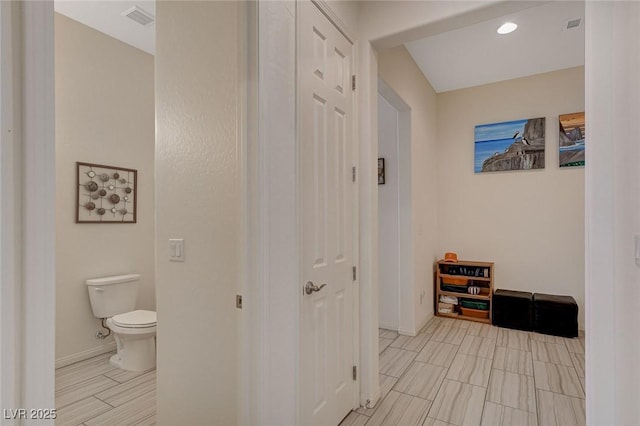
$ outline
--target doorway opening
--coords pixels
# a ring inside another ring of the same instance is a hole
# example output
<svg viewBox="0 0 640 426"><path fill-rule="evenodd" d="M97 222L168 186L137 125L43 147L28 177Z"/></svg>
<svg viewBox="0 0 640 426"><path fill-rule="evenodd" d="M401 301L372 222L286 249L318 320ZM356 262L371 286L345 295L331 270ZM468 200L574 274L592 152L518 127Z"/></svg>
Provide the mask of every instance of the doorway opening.
<svg viewBox="0 0 640 426"><path fill-rule="evenodd" d="M378 182L379 288L379 327L412 336L417 333L415 321L413 297L414 280L413 267L413 254L411 154L411 108L383 80L378 79L378 152L380 173Z"/></svg>

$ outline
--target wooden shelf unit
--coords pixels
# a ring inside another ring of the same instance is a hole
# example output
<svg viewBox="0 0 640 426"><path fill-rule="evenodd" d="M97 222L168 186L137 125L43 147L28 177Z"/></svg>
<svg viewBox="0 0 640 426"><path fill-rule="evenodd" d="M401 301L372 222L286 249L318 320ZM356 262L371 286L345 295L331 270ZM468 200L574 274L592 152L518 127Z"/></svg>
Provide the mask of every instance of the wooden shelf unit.
<svg viewBox="0 0 640 426"><path fill-rule="evenodd" d="M449 317L490 324L491 323L493 303L492 302L494 273L494 262L488 262L468 261L446 262L443 260L436 261L435 296L434 308L436 316ZM459 311L460 304L457 306L458 314L441 313L438 309L441 295L457 297L459 302L462 298L466 299L481 300L489 301L489 318L481 318L464 315ZM443 278L467 278L470 283L465 286L465 292L461 293L442 290ZM488 290L488 293L475 295L469 294L466 290L471 284ZM482 271L481 276L475 276L476 271Z"/></svg>

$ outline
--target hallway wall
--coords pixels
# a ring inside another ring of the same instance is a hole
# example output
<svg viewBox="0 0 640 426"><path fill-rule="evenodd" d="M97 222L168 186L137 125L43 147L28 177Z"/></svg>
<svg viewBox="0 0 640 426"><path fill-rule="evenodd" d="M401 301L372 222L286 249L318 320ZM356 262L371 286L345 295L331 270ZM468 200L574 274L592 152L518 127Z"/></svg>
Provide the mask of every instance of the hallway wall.
<svg viewBox="0 0 640 426"><path fill-rule="evenodd" d="M403 45L395 48L383 51L378 54L378 65L379 75L402 99L411 110L411 144L412 214L414 269L414 288L413 295L415 332L419 331L421 327L433 314L433 263L438 257L437 164L438 141L437 136L437 99L436 94Z"/></svg>
<svg viewBox="0 0 640 426"><path fill-rule="evenodd" d="M238 385L237 320L242 311L235 309L235 296L240 285L241 269L241 175L239 158L238 106L241 88L239 64L239 2L189 2L157 2L156 97L157 132L156 155L156 255L158 318L157 342L158 346L157 417L159 425L194 424L211 424L232 425L237 423ZM184 238L185 262L169 262L169 238Z"/></svg>

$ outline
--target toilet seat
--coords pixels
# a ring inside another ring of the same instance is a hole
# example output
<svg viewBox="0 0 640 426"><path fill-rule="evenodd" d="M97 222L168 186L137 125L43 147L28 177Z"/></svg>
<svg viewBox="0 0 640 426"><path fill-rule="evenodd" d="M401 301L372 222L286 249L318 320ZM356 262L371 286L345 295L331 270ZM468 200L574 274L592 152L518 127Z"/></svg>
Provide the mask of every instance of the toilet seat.
<svg viewBox="0 0 640 426"><path fill-rule="evenodd" d="M111 322L118 327L127 328L150 328L156 326L156 320L157 316L155 311L137 310L122 314L116 315L111 318Z"/></svg>

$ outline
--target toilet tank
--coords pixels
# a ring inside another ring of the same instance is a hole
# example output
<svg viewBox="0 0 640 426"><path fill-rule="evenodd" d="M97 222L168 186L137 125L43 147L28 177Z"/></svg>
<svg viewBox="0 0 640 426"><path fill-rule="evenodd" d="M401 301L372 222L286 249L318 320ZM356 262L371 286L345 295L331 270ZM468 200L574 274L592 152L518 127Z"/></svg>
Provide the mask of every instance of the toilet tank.
<svg viewBox="0 0 640 426"><path fill-rule="evenodd" d="M123 275L91 279L86 281L89 294L90 301L94 316L101 318L108 318L123 313L129 312L135 310L138 292L140 275L136 274Z"/></svg>

